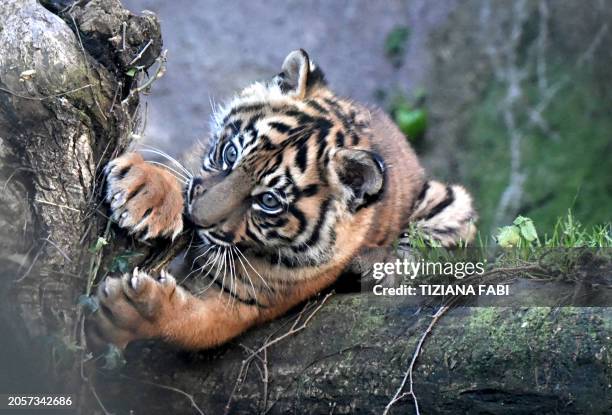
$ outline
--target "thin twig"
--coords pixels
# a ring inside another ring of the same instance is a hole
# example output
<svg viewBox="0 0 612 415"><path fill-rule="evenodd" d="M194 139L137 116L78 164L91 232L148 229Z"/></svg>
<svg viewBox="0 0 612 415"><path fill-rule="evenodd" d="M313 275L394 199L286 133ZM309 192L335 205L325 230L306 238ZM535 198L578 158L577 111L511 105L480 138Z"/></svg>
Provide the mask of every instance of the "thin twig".
<svg viewBox="0 0 612 415"><path fill-rule="evenodd" d="M18 93L8 89L0 87L0 91L4 92L23 99L37 101L42 101L71 94L92 86L91 84L88 84L74 89L59 93L40 97L34 97L22 95Z"/></svg>
<svg viewBox="0 0 612 415"><path fill-rule="evenodd" d="M45 246L46 248L47 241L45 240L37 252L30 265L26 271L22 276L12 282L14 283L18 283L24 280L31 272L38 260L41 255L44 251Z"/></svg>
<svg viewBox="0 0 612 415"><path fill-rule="evenodd" d="M385 408L383 415L386 415L394 404L405 397L411 395L414 403L416 415L420 415L417 396L414 392L413 373L414 367L418 357L420 354L424 343L427 337L432 330L434 326L443 315L451 307L447 305L440 307L433 317L432 320L418 342L415 350L413 354L411 362L405 374L400 386L391 400ZM402 392L407 382L409 382L409 390L403 394Z"/></svg>
<svg viewBox="0 0 612 415"><path fill-rule="evenodd" d="M104 413L106 415L113 415L113 413L109 412L108 411L102 402L97 393L91 382L87 381L88 385L91 392L100 407Z"/></svg>
<svg viewBox="0 0 612 415"><path fill-rule="evenodd" d="M263 394L263 398L262 411L265 411L267 407L268 396L269 376L268 364L267 353L267 349L264 349L263 352L262 367L263 365L263 374L262 379L264 387Z"/></svg>
<svg viewBox="0 0 612 415"><path fill-rule="evenodd" d="M249 356L243 361L236 381L226 404L224 413L229 414L234 396L238 389L239 384L245 380L251 363L256 358L262 362L263 368L263 372L262 376L264 385L264 402L263 413L266 413L267 398L269 379L267 352L267 348L305 329L308 324L334 293L330 291L323 299L306 318L301 325L299 325L304 314L311 309L310 304L306 304L295 319L289 330L285 333L271 340L269 339L275 334L273 333L266 338L263 345L254 351L244 345L240 345L246 350L250 352ZM258 355L263 352L264 354L263 358Z"/></svg>
<svg viewBox="0 0 612 415"><path fill-rule="evenodd" d="M141 59L144 53L150 46L153 42L153 41L154 40L150 39L140 52L139 52L129 64L130 65L132 65L140 59Z"/></svg>
<svg viewBox="0 0 612 415"><path fill-rule="evenodd" d="M72 261L66 253L53 241L52 241L50 237L43 239L57 249L56 250L69 262L73 262Z"/></svg>
<svg viewBox="0 0 612 415"><path fill-rule="evenodd" d="M22 167L16 167L15 169L10 175L5 182L2 191L3 193L6 192L7 187L10 183L13 178L21 171L27 171L35 173L36 172L34 169L26 167L20 166Z"/></svg>
<svg viewBox="0 0 612 415"><path fill-rule="evenodd" d="M139 86L131 90L126 98L122 101L122 105L126 105L133 96L148 88L158 79L162 77L165 72L167 50L164 50L156 60L159 63L154 74L148 78L146 82Z"/></svg>
<svg viewBox="0 0 612 415"><path fill-rule="evenodd" d="M119 95L120 90L121 90L123 85L121 81L119 81L115 90L111 104L108 111L108 115L110 115L114 112L114 108L116 101L116 100Z"/></svg>
<svg viewBox="0 0 612 415"><path fill-rule="evenodd" d="M101 248L92 258L90 264L87 282L86 289L86 295L90 295L92 290L93 285L102 262L102 257L103 251ZM107 222L104 234L104 237L107 241L110 234L111 220L107 220Z"/></svg>
<svg viewBox="0 0 612 415"><path fill-rule="evenodd" d="M255 351L254 354L258 354L267 348L281 341L286 338L295 334L305 329L308 324L317 313L324 305L328 298L334 294L332 293L328 293L321 302L306 319L299 327L296 327L298 320L296 322L289 331L282 335L268 342Z"/></svg>
<svg viewBox="0 0 612 415"><path fill-rule="evenodd" d="M63 209L66 209L77 212L81 212L78 209L65 205L56 204L56 203L40 199L34 199L35 202L49 205Z"/></svg>
<svg viewBox="0 0 612 415"><path fill-rule="evenodd" d="M149 381L139 379L130 377L125 375L120 376L129 380L133 380L145 384L168 390L178 393L186 397L190 402L192 407L201 415L205 415L204 411L199 407L195 401L195 398L190 394L178 388Z"/></svg>
<svg viewBox="0 0 612 415"><path fill-rule="evenodd" d="M127 24L126 22L122 22L122 47L121 51L125 51L126 49L126 34Z"/></svg>

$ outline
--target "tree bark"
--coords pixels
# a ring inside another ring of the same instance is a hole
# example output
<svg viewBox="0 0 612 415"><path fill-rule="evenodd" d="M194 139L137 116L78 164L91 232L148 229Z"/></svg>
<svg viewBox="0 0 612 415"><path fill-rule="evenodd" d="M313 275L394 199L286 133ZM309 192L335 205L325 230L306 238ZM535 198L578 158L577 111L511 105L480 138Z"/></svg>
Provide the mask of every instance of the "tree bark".
<svg viewBox="0 0 612 415"><path fill-rule="evenodd" d="M419 341L430 323L435 309L419 309L394 299L376 300L363 294L339 295L330 298L303 330L272 345L253 360L247 375L238 382L243 363L273 332L272 340L289 331L296 314L253 331L229 345L206 353L176 355L172 350L156 344L147 344L129 348L123 378L109 375L101 386L116 405L118 414L142 408L144 401L148 413L197 413L186 396L162 388L167 385L190 394L205 413L223 413L237 381L239 385L231 399L229 413L370 413L381 414L399 388ZM423 347L414 370L414 389L422 414L604 414L610 411L610 310L589 308L457 308L449 311L437 322ZM415 413L412 398L408 396L392 406L390 413ZM408 383L402 392L409 391Z"/></svg>
<svg viewBox="0 0 612 415"><path fill-rule="evenodd" d="M226 346L202 353L183 353L153 341L129 346L124 367L113 370L100 369L82 347L80 295L89 293L99 271L112 269L120 253L135 250L134 242L109 224L100 205L101 166L128 146L139 124L138 85L130 68L161 65L162 43L158 19L149 13L138 17L123 9L118 0L95 0L79 2L50 1L8 0L0 11L0 198L0 265L5 272L0 285L2 296L0 325L10 349L1 362L20 374L6 372L2 381L23 383L2 385L2 392L30 385L31 390L76 394L81 413L225 413L353 413L382 413L398 389L418 344L431 321L433 311L394 299L382 300L365 295L335 294L318 310L321 298L277 321L251 331ZM432 328L413 373L413 389L423 413L485 413L489 414L610 413L612 358L610 354L611 312L609 308L461 308L449 310ZM413 411L413 397L409 395L392 405L390 413ZM160 257L143 256L128 261L160 264ZM159 254L165 263L169 253Z"/></svg>
<svg viewBox="0 0 612 415"><path fill-rule="evenodd" d="M0 181L3 185L0 221L1 266L4 271L2 282L2 324L11 334L7 342L15 350L32 350L25 362L36 360L31 365L48 375L74 373L77 352L82 346L80 331L81 311L77 304L78 296L89 291L99 265L100 254L92 255L88 250L105 231L107 221L99 209L101 177L101 166L126 148L139 125L138 94L130 93L137 85L128 72L131 67L149 68L160 54L162 45L159 23L154 15L135 16L123 8L118 0L95 0L84 2L7 0L0 9ZM117 244L126 244L126 238L117 238ZM76 380L71 378L70 387L75 388ZM53 390L63 387L55 382ZM13 358L5 355L7 363Z"/></svg>

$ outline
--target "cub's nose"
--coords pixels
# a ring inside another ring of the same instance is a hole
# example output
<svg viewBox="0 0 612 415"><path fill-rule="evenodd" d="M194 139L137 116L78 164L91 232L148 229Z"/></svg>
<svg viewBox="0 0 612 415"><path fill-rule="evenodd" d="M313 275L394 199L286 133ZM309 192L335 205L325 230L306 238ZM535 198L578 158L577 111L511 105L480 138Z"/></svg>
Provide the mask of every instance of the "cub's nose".
<svg viewBox="0 0 612 415"><path fill-rule="evenodd" d="M206 190L203 183L203 179L200 177L194 177L189 184L188 197L189 202L190 202L204 194Z"/></svg>

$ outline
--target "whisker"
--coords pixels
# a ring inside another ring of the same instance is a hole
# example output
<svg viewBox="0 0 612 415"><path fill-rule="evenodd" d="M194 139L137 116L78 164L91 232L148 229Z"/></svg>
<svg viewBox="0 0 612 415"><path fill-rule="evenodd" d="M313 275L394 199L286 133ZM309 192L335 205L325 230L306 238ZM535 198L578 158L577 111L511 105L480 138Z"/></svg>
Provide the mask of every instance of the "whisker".
<svg viewBox="0 0 612 415"><path fill-rule="evenodd" d="M222 259L223 274L222 272L223 277L221 283L221 289L219 293L219 297L222 295L225 290L225 286L226 266L226 259L227 249L224 245L223 250L223 261Z"/></svg>
<svg viewBox="0 0 612 415"><path fill-rule="evenodd" d="M183 259L186 259L187 256L190 251L190 250L193 245L195 233L192 233L191 237L190 242L185 250L183 257ZM191 268L192 269L193 267L193 263Z"/></svg>
<svg viewBox="0 0 612 415"><path fill-rule="evenodd" d="M218 260L220 260L221 256L221 250L218 250L215 256L214 262L213 263L206 274L203 276L206 277L209 275L212 270L216 268L216 272L211 282L203 289L196 293L196 295L202 294L206 291L214 284L218 277L220 269L219 267L216 267Z"/></svg>
<svg viewBox="0 0 612 415"><path fill-rule="evenodd" d="M265 280L252 265L250 262L243 253L239 250L236 252L238 252L249 266L256 274L261 280L271 293L273 291L269 286Z"/></svg>
<svg viewBox="0 0 612 415"><path fill-rule="evenodd" d="M237 287L238 282L236 277L234 267L235 269L235 264L233 259L233 255L234 253L232 249L231 250L232 246L230 246L228 252L228 261L229 265L228 266L230 273L230 281L232 289L234 293L238 294ZM232 296L232 303L236 303L236 298Z"/></svg>
<svg viewBox="0 0 612 415"><path fill-rule="evenodd" d="M221 250L220 249L215 252L215 253L214 257L209 258L207 262L201 267L198 269L201 271L199 275L200 277L204 271L204 268L210 264L210 266L207 273L202 277L206 278L215 268L216 264L219 259L221 254Z"/></svg>
<svg viewBox="0 0 612 415"><path fill-rule="evenodd" d="M200 255L199 255L195 258L194 259L190 268L193 269L196 261L200 258L207 254L211 249L216 248L216 246L214 245L210 245L208 249L207 249Z"/></svg>
<svg viewBox="0 0 612 415"><path fill-rule="evenodd" d="M184 183L188 183L189 179L179 172L163 163L154 161L148 160L147 163L157 165L164 167L175 174L179 180L181 178Z"/></svg>
<svg viewBox="0 0 612 415"><path fill-rule="evenodd" d="M187 176L192 177L192 173L184 166L177 160L172 157L166 153L158 149L154 148L140 148L139 151L152 153L160 156L176 165L181 171L187 175Z"/></svg>
<svg viewBox="0 0 612 415"><path fill-rule="evenodd" d="M258 299L256 290L252 282L252 280L241 258L237 254L237 257L246 275L246 277L250 284L253 291L253 296L256 302L258 302ZM240 248L234 247L232 248L236 250L237 252Z"/></svg>
<svg viewBox="0 0 612 415"><path fill-rule="evenodd" d="M200 271L200 276L203 271L203 270L211 261L214 257L212 256L209 257L204 265L195 269L194 268L195 262L200 258L208 253L211 249L216 248L214 245L211 245L205 252L195 258L192 263L192 266L190 267L192 271L187 274L180 283L182 283L186 280L192 275L197 272Z"/></svg>
<svg viewBox="0 0 612 415"><path fill-rule="evenodd" d="M138 150L153 153L161 156L172 162L182 170L187 176L191 178L193 176L189 170L185 167L177 160L165 152L157 148L144 144L143 146L148 147L146 148L142 148Z"/></svg>

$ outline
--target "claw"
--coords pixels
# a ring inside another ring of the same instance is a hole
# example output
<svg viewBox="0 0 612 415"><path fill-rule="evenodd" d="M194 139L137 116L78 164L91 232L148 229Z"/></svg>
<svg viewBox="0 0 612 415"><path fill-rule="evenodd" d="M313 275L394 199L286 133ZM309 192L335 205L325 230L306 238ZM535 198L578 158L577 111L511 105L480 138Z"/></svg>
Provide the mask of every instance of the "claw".
<svg viewBox="0 0 612 415"><path fill-rule="evenodd" d="M130 224L131 220L131 218L129 212L125 211L120 215L119 220L119 224L120 226L125 228L126 227Z"/></svg>
<svg viewBox="0 0 612 415"><path fill-rule="evenodd" d="M125 195L124 197L124 192L120 191L116 193L115 193L112 199L111 203L111 207L112 209L116 209L120 207L125 204L126 200Z"/></svg>
<svg viewBox="0 0 612 415"><path fill-rule="evenodd" d="M112 161L108 163L107 163L103 170L105 176L109 176L111 172L114 167L115 163Z"/></svg>
<svg viewBox="0 0 612 415"><path fill-rule="evenodd" d="M136 291L138 288L140 280L138 276L136 275L130 279L130 285L132 289Z"/></svg>

